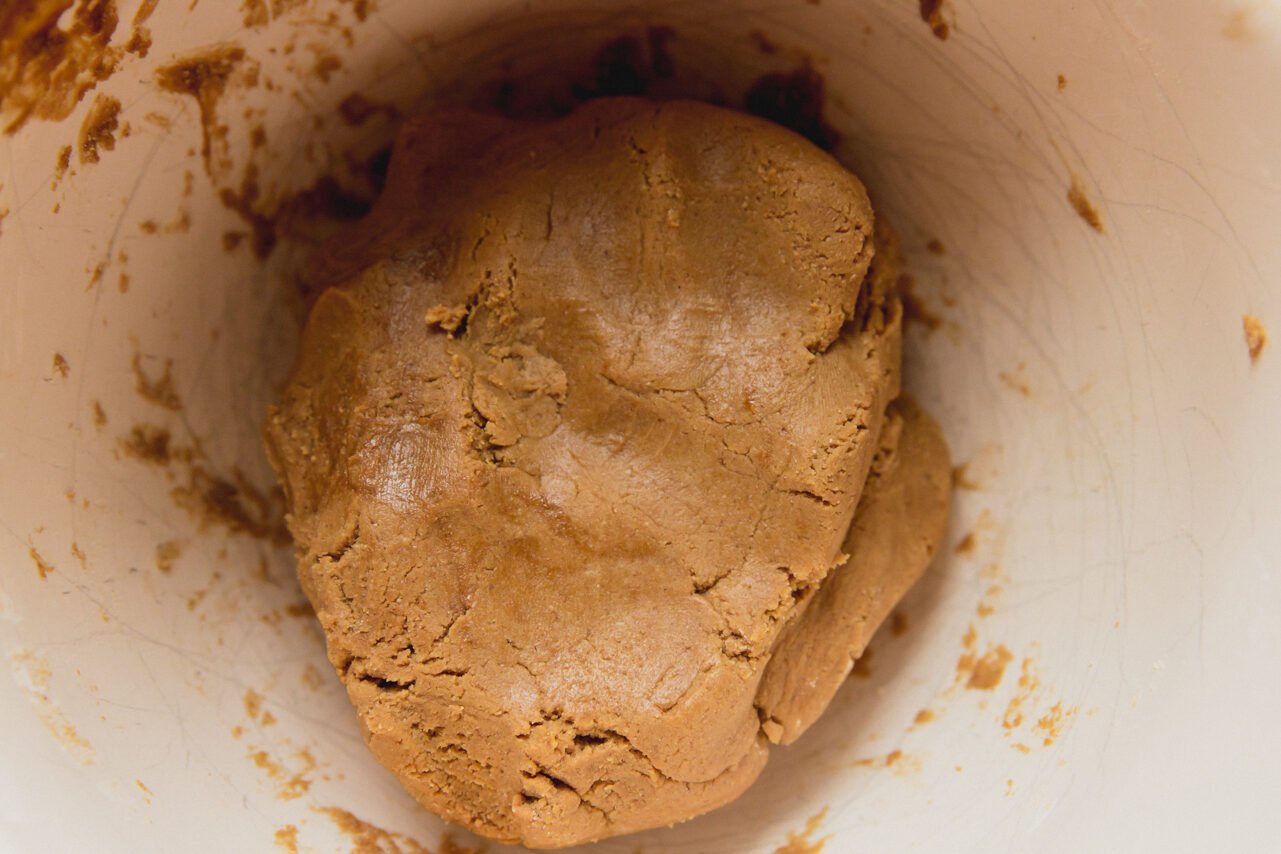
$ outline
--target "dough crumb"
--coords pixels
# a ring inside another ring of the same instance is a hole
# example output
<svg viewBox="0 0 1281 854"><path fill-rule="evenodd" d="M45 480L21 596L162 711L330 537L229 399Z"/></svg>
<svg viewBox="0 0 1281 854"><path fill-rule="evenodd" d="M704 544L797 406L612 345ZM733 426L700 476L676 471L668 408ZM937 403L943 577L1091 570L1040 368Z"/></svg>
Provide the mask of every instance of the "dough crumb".
<svg viewBox="0 0 1281 854"><path fill-rule="evenodd" d="M1105 229L1099 213L1087 195L1079 178L1073 175L1071 184L1067 194L1068 201L1081 219L1097 232L1101 234L1105 233Z"/></svg>
<svg viewBox="0 0 1281 854"><path fill-rule="evenodd" d="M83 165L100 162L101 151L113 151L116 143L115 133L119 127L118 115L121 109L121 102L112 96L97 95L92 103L79 131L78 142L79 161Z"/></svg>
<svg viewBox="0 0 1281 854"><path fill-rule="evenodd" d="M1245 314L1242 318L1243 331L1251 363L1257 363L1268 342L1268 333L1262 322L1253 315Z"/></svg>
<svg viewBox="0 0 1281 854"><path fill-rule="evenodd" d="M1001 643L987 650L984 655L973 662L966 685L966 689L990 691L998 686L1003 676L1006 666L1012 659L1012 652Z"/></svg>
<svg viewBox="0 0 1281 854"><path fill-rule="evenodd" d="M789 832L787 842L775 850L774 854L820 854L830 836L816 840L812 838L821 824L825 819L829 811L828 807L824 806L819 812L807 819L804 829L799 832Z"/></svg>
<svg viewBox="0 0 1281 854"><path fill-rule="evenodd" d="M945 0L919 0L919 11L921 19L928 24L934 36L940 40L947 40L950 34L950 26L945 20L942 13Z"/></svg>
<svg viewBox="0 0 1281 854"><path fill-rule="evenodd" d="M295 825L289 824L276 830L274 836L275 845L290 854L298 854L299 849L297 839L298 829Z"/></svg>
<svg viewBox="0 0 1281 854"><path fill-rule="evenodd" d="M427 310L424 321L430 326L438 327L446 332L451 334L457 331L462 324L467 315L467 306L462 304L452 306L436 305Z"/></svg>
<svg viewBox="0 0 1281 854"><path fill-rule="evenodd" d="M158 571L167 574L171 572L176 561L181 557L183 550L183 543L171 540L160 543L156 546L155 561Z"/></svg>
<svg viewBox="0 0 1281 854"><path fill-rule="evenodd" d="M48 576L55 571L54 566L45 559L34 546L29 548L29 555L35 566L38 574L41 580L45 580Z"/></svg>

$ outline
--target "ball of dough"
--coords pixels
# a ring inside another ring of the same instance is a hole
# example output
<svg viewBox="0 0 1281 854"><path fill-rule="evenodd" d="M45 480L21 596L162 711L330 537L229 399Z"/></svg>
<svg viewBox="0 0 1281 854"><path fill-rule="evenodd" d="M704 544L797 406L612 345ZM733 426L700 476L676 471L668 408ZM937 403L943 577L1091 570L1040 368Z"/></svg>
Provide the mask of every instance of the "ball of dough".
<svg viewBox="0 0 1281 854"><path fill-rule="evenodd" d="M761 773L772 740L791 740L821 712L873 628L929 560L945 514L947 458L936 428L914 408L886 412L899 391L902 308L893 293L893 252L881 251L867 194L856 178L804 139L762 120L704 104L607 98L556 122L528 124L466 114L432 114L409 123L393 152L386 191L369 217L330 245L316 269L333 282L310 312L293 375L265 427L270 456L284 484L301 576L372 751L419 801L443 817L496 839L549 849L681 821L734 799ZM875 459L866 505L884 535L864 546L850 525Z"/></svg>

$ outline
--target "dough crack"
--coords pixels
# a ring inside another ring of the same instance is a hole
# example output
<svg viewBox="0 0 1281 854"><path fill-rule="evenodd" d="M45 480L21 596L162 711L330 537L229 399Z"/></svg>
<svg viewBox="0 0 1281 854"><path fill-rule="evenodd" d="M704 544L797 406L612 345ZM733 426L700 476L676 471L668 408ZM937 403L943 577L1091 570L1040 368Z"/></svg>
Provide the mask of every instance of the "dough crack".
<svg viewBox="0 0 1281 854"><path fill-rule="evenodd" d="M390 679L370 673L363 673L355 676L355 678L362 682L373 685L382 691L408 691L414 687L415 680L403 681Z"/></svg>
<svg viewBox="0 0 1281 854"><path fill-rule="evenodd" d="M316 560L327 560L335 564L342 562L352 550L356 548L359 543L361 533L359 520L357 518L353 523L351 529L336 547L320 555Z"/></svg>

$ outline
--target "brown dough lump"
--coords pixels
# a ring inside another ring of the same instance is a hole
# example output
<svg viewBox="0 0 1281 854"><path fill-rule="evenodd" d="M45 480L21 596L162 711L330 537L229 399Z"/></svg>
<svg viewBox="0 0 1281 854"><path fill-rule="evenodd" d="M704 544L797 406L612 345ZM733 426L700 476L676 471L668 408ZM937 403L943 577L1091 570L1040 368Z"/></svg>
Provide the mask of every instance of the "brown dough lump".
<svg viewBox="0 0 1281 854"><path fill-rule="evenodd" d="M697 103L606 98L555 122L530 124L465 114L434 114L409 123L393 152L386 190L371 214L323 252L316 269L333 283L312 307L293 374L266 427L268 451L284 485L302 584L324 627L331 660L353 700L369 747L419 801L442 817L499 840L550 849L683 820L733 800L761 773L771 741L791 741L820 714L879 621L925 567L941 533L947 500L947 452L935 425L899 396L902 307L893 292L894 254L857 179L800 136L756 118Z"/></svg>

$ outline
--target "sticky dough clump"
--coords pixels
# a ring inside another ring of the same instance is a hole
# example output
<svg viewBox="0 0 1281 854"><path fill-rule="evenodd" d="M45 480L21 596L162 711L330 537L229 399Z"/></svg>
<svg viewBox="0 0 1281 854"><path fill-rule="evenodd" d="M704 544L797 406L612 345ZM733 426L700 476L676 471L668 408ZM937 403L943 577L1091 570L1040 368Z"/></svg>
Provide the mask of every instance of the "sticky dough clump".
<svg viewBox="0 0 1281 854"><path fill-rule="evenodd" d="M858 180L806 140L762 120L698 103L606 98L555 122L528 124L466 114L431 114L408 124L393 153L386 191L370 216L336 240L317 265L334 282L312 309L292 378L266 426L268 450L284 484L302 579L373 752L428 809L489 837L549 849L681 821L733 800L759 775L772 743L792 741L822 712L875 628L930 560L948 505L948 454L934 422L899 396L902 309L894 292L895 253Z"/></svg>

